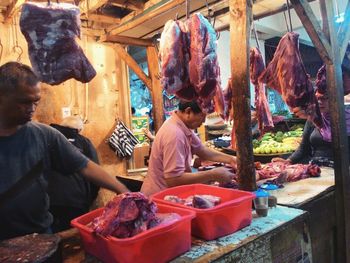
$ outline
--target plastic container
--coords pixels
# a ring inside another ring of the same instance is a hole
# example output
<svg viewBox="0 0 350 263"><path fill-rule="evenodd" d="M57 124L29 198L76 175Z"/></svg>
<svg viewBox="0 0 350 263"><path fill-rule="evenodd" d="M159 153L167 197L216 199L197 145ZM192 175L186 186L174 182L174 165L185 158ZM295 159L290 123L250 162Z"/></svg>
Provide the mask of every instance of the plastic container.
<svg viewBox="0 0 350 263"><path fill-rule="evenodd" d="M101 260L108 263L117 262L123 263L146 262L166 262L188 251L191 247L191 221L195 216L195 212L162 204L158 204L158 213L176 213L182 216L180 220L165 226L158 226L137 235L133 237L120 239L113 237L104 237L96 234L86 225L102 213L103 208L95 210L72 220L71 224L79 230L84 248L88 252Z"/></svg>
<svg viewBox="0 0 350 263"><path fill-rule="evenodd" d="M192 234L200 238L207 240L212 240L235 232L251 224L252 216L252 200L254 199L255 195L249 192L201 184L193 184L169 188L153 195L151 197L156 203L161 204L161 203L183 208L196 212L196 217L192 222ZM199 209L163 200L166 195L175 195L181 198L186 198L191 195L195 195L196 194L208 194L220 197L221 199L221 203L213 208L203 209Z"/></svg>
<svg viewBox="0 0 350 263"><path fill-rule="evenodd" d="M266 217L268 213L268 207L269 209L268 203L269 193L261 189L258 189L255 193L256 196L254 200L254 205L257 215L264 217Z"/></svg>

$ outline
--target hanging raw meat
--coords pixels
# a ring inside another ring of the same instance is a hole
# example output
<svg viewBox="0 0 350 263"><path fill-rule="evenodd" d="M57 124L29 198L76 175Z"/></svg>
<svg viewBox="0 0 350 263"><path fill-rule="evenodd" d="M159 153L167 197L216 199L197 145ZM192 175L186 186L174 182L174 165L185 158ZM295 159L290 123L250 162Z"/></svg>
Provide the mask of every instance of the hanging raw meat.
<svg viewBox="0 0 350 263"><path fill-rule="evenodd" d="M190 57L189 72L191 85L193 86L201 98L211 98L214 96L220 72L217 59L216 48L217 48L216 41L216 33L214 29L207 19L201 14L197 13L192 16L189 22L190 40Z"/></svg>
<svg viewBox="0 0 350 263"><path fill-rule="evenodd" d="M298 41L299 35L293 32L289 32L283 36L276 50L272 60L262 74L260 75L259 80L279 92L282 96L282 98L291 109L299 107L306 112L310 119L318 127L323 127L322 118L314 92L313 87L302 61L298 46Z"/></svg>
<svg viewBox="0 0 350 263"><path fill-rule="evenodd" d="M96 74L96 72L84 54L83 51L76 41L76 37L80 37L80 27L79 8L73 5L67 4L58 4L52 3L48 6L44 4L23 3L20 21L20 28L26 39L28 44L29 57L34 70L41 79L41 81L52 85L57 85L71 78L73 78L84 83L89 82Z"/></svg>
<svg viewBox="0 0 350 263"><path fill-rule="evenodd" d="M219 114L223 119L225 115L225 105L223 92L221 88L221 86L217 85L214 97L214 108L215 112L219 113Z"/></svg>
<svg viewBox="0 0 350 263"><path fill-rule="evenodd" d="M258 78L265 68L264 62L262 56L258 48L252 48L250 51L250 79L255 87L255 103L256 111L258 122L259 129L261 133L269 129L274 127L271 113L269 108L268 103L265 92L265 85L261 82L259 82Z"/></svg>
<svg viewBox="0 0 350 263"><path fill-rule="evenodd" d="M229 78L228 83L226 87L223 92L225 108L224 116L226 121L230 121L233 120L233 113L232 96L232 90L230 86L231 80L231 78Z"/></svg>
<svg viewBox="0 0 350 263"><path fill-rule="evenodd" d="M161 71L162 75L161 82L163 87L167 92L169 94L174 94L179 91L189 89L189 78L188 71L189 55L187 50L186 52L186 32L181 31L186 29L185 25L180 21L169 20L165 25L164 29L161 36L159 51L159 55L161 62ZM182 91L185 95L186 99L192 99L193 95L186 95L187 91Z"/></svg>

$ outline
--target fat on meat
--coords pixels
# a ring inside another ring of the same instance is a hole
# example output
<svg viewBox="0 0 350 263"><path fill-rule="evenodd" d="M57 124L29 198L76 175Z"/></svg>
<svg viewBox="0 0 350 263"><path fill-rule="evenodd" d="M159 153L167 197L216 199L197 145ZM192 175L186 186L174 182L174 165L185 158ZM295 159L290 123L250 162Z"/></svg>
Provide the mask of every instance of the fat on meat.
<svg viewBox="0 0 350 263"><path fill-rule="evenodd" d="M159 56L161 63L161 75L162 73L161 83L163 87L167 92L169 94L185 94L186 99L191 99L195 97L191 92L190 95L186 95L186 92L189 87L190 82L189 81L188 65L189 61L189 54L187 50L187 45L186 45L188 36L186 32L182 32L187 30L185 25L180 21L169 20L165 25L163 31L161 35L159 51Z"/></svg>
<svg viewBox="0 0 350 263"><path fill-rule="evenodd" d="M306 112L310 119L317 127L321 128L323 124L321 115L312 84L303 64L299 49L299 34L293 32L289 32L283 36L279 43L272 60L267 67L262 73L259 78L260 81L279 92L282 96L282 98L290 108L299 107Z"/></svg>
<svg viewBox="0 0 350 263"><path fill-rule="evenodd" d="M189 73L191 85L194 87L199 96L205 99L213 97L215 93L220 74L216 51L217 47L216 42L216 33L214 29L207 19L199 13L197 13L191 16L188 26L190 34L190 52Z"/></svg>
<svg viewBox="0 0 350 263"><path fill-rule="evenodd" d="M269 108L268 103L265 92L265 85L259 81L259 77L265 68L264 62L262 56L258 48L252 48L250 51L250 79L253 84L255 88L255 104L259 130L263 132L270 129L274 127L271 113Z"/></svg>
<svg viewBox="0 0 350 263"><path fill-rule="evenodd" d="M60 4L52 3L48 6L45 4L23 3L20 20L20 28L28 44L29 57L34 71L40 78L42 82L52 85L57 85L71 78L73 78L84 83L91 81L97 73L84 54L82 49L76 41L80 36L80 25L79 8L70 4Z"/></svg>

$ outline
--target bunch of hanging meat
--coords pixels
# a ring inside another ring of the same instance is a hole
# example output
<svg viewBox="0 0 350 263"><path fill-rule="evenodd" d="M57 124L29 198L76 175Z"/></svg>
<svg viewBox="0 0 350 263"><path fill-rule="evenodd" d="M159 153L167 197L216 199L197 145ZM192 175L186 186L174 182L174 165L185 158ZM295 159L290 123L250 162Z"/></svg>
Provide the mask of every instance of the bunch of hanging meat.
<svg viewBox="0 0 350 263"><path fill-rule="evenodd" d="M305 111L309 117L309 118L317 127L321 128L323 125L321 113L315 95L313 86L307 73L302 61L299 49L299 35L294 32L289 32L283 36L279 43L272 60L264 71L259 76L258 81L264 83L281 94L282 98L291 109L298 107Z"/></svg>
<svg viewBox="0 0 350 263"><path fill-rule="evenodd" d="M168 94L175 94L180 98L187 101L196 100L204 112L210 113L215 111L223 115L224 111L224 104L222 92L220 85L220 69L218 63L216 51L217 47L216 42L216 33L214 29L207 19L202 15L198 13L193 15L186 22L169 20L166 24L161 36L159 54L161 62L162 85Z"/></svg>
<svg viewBox="0 0 350 263"><path fill-rule="evenodd" d="M91 81L95 77L96 72L81 48L76 39L80 37L80 13L79 8L73 5L65 3L56 4L52 2L50 5L39 3L24 3L22 7L20 22L20 28L28 44L29 57L35 73L39 76L42 82L52 85L57 85L71 78L73 78L84 83Z"/></svg>

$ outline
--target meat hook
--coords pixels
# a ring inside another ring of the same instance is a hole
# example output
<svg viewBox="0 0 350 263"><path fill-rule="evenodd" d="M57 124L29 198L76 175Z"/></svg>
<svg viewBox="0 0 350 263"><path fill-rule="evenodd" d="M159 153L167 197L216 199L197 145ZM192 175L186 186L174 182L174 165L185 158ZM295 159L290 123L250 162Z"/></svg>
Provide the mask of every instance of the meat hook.
<svg viewBox="0 0 350 263"><path fill-rule="evenodd" d="M14 53L18 54L17 61L18 62L22 61L21 60L21 57L23 53L23 49L18 44L18 39L16 23L16 18L14 15L13 20L13 26L14 32L13 36L15 40L15 42L12 50L13 50Z"/></svg>
<svg viewBox="0 0 350 263"><path fill-rule="evenodd" d="M186 19L189 19L190 13L190 0L186 0Z"/></svg>
<svg viewBox="0 0 350 263"><path fill-rule="evenodd" d="M289 19L290 30L292 33L293 30L291 16L289 0L286 0L288 13Z"/></svg>
<svg viewBox="0 0 350 263"><path fill-rule="evenodd" d="M285 12L283 12L285 22L287 30L287 32L290 32L289 26L287 20Z"/></svg>
<svg viewBox="0 0 350 263"><path fill-rule="evenodd" d="M257 46L257 47L260 51L260 46L258 36L255 25L254 20L252 23L252 28L255 38Z"/></svg>

